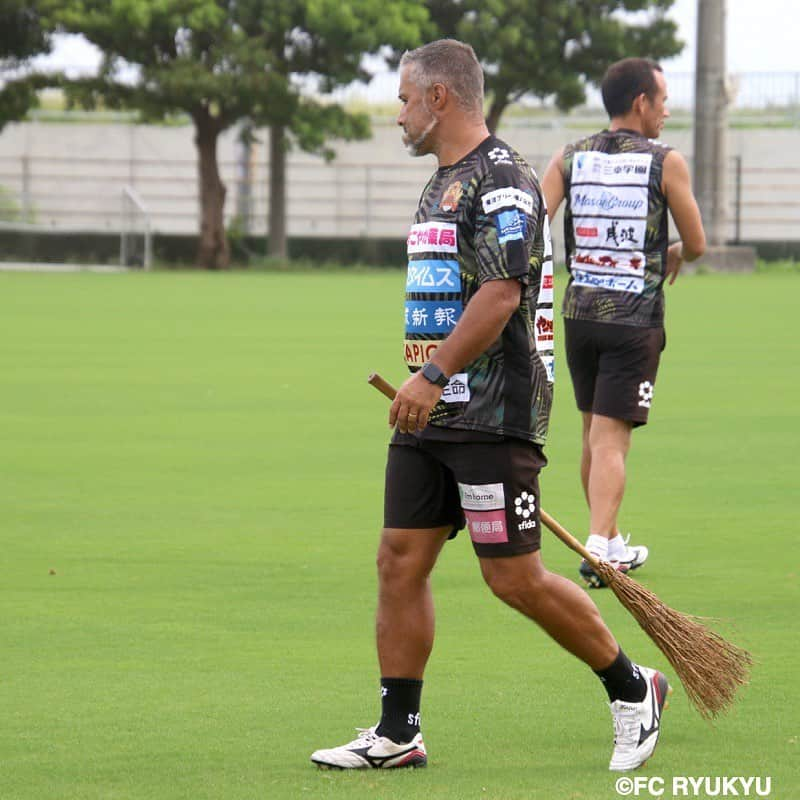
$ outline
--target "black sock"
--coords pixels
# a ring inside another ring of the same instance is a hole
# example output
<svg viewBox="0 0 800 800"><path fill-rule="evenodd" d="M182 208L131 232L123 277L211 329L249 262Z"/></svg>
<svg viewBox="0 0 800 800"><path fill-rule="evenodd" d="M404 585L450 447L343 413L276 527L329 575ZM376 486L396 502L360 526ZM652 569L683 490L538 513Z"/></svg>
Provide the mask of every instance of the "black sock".
<svg viewBox="0 0 800 800"><path fill-rule="evenodd" d="M620 648L617 657L611 665L603 670L594 670L607 690L610 702L621 700L629 702L642 702L646 695L647 688L645 679L641 674L638 667L632 663Z"/></svg>
<svg viewBox="0 0 800 800"><path fill-rule="evenodd" d="M398 743L410 742L419 731L420 725L420 700L423 682L421 680L401 678L381 678L382 716L376 732L379 736L384 736Z"/></svg>

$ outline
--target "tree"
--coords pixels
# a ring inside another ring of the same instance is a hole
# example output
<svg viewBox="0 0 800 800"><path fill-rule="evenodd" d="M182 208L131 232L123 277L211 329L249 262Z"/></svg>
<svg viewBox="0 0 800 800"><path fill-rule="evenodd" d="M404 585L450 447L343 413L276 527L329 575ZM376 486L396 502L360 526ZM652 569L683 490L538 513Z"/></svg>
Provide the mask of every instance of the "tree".
<svg viewBox="0 0 800 800"><path fill-rule="evenodd" d="M630 56L664 58L678 54L684 45L676 38L677 25L664 16L675 0L425 0L431 17L442 36L454 36L472 45L485 67L485 82L490 101L487 123L491 131L495 131L506 108L527 94L555 98L556 106L565 111L585 101L585 81L598 82L609 63ZM637 17L626 16L624 12L640 12Z"/></svg>
<svg viewBox="0 0 800 800"><path fill-rule="evenodd" d="M426 12L419 4L406 0L385 5L376 0L150 0L67 0L58 17L65 30L83 34L105 53L99 76L72 84L70 95L88 107L101 101L110 107L139 109L145 119L156 120L180 113L188 114L194 125L197 150L201 214L198 262L209 269L228 266L229 252L224 225L225 186L219 175L216 146L221 133L241 119L250 118L288 127L295 132L300 143L312 146L329 133L347 135L358 131L363 122L345 120L340 113L320 109L315 119L331 123L304 139L304 120L314 116L315 106L302 100L296 76L326 72L322 80L325 86L357 77L361 54L375 50L385 41L402 44L417 37ZM135 68L136 78L130 81L130 67Z"/></svg>
<svg viewBox="0 0 800 800"><path fill-rule="evenodd" d="M47 26L41 12L42 2L33 7L27 0L4 0L0 13L0 131L8 121L21 119L36 102L36 90L44 85L42 76L24 72L27 62L32 56L48 52L50 48ZM10 80L3 80L6 75L12 75Z"/></svg>
<svg viewBox="0 0 800 800"><path fill-rule="evenodd" d="M352 139L368 138L370 130L368 115L348 113L339 105L319 102L301 92L296 77L310 77L322 94L329 92L337 86L371 77L361 67L363 54L376 52L384 45L388 51L417 46L427 22L427 13L419 0L406 0L384 4L377 0L363 0L359 3L331 2L316 0L296 0L281 5L281 18L275 22L276 36L271 39L271 65L285 80L286 93L281 103L261 104L253 113L254 121L270 126L270 184L269 255L282 257L286 255L286 205L285 176L287 151L293 145L329 159L335 154L326 143L329 138Z"/></svg>

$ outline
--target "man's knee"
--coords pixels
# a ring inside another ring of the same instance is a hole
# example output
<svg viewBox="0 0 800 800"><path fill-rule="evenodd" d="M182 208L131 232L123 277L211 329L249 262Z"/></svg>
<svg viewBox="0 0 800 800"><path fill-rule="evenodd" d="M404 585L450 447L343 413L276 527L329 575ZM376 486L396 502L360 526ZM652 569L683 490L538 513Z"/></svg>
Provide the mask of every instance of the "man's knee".
<svg viewBox="0 0 800 800"><path fill-rule="evenodd" d="M429 532L413 531L400 532L393 529L384 529L381 538L377 553L376 562L380 584L416 582L426 580L432 570L439 552L443 535L433 531Z"/></svg>
<svg viewBox="0 0 800 800"><path fill-rule="evenodd" d="M485 581L495 596L511 607L516 608L528 607L536 598L541 590L544 571L537 553L521 556L517 556L509 558L481 559L481 569Z"/></svg>

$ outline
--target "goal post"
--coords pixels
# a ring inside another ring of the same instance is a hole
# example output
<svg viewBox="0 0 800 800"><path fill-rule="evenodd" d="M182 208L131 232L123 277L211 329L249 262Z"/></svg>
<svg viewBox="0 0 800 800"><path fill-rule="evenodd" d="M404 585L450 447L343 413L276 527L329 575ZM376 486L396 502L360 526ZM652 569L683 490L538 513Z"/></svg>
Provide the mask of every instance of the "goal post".
<svg viewBox="0 0 800 800"><path fill-rule="evenodd" d="M121 212L120 248L120 266L125 267L138 267L148 270L152 268L152 230L150 213L137 192L131 186L127 185L122 189Z"/></svg>

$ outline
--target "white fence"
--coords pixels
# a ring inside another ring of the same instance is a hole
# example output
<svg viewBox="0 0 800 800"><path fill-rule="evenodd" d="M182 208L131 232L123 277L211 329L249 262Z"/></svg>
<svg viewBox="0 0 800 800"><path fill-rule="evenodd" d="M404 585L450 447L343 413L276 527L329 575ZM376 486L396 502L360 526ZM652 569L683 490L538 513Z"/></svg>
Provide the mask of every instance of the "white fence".
<svg viewBox="0 0 800 800"><path fill-rule="evenodd" d="M124 186L131 186L145 208L154 233L196 233L198 228L197 166L191 127L27 123L8 127L0 138L0 220L5 226L25 223L57 230L75 229L119 233L124 227L119 201ZM409 159L400 145L399 129L391 125L376 125L372 141L340 146L338 158L329 164L301 153L291 153L288 166L288 231L290 236L404 237L421 191L435 165L431 158ZM800 238L800 150L797 130L731 130L730 145L729 238L744 240L795 240ZM231 131L220 142L219 153L221 174L228 188L226 218L230 224L238 213L237 228L259 236L265 234L268 211L268 145L264 133L249 154L244 152ZM541 172L556 147L589 131L564 128L521 126L518 119L505 136ZM683 129L665 138L686 153L691 145L691 131Z"/></svg>

